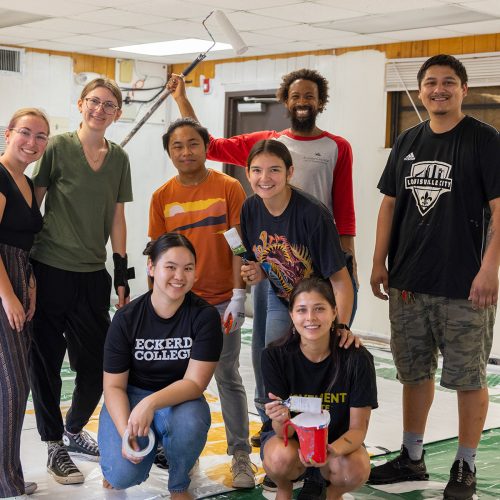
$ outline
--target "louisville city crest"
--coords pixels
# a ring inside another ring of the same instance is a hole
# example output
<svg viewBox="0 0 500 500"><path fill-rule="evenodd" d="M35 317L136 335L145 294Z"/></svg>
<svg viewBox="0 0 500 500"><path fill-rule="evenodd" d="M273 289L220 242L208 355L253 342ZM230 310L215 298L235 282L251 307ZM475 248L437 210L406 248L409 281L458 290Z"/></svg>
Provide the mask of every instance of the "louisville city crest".
<svg viewBox="0 0 500 500"><path fill-rule="evenodd" d="M412 190L419 213L423 216L431 210L435 205L439 197L443 194L451 191L452 187L452 180L449 175L452 167L447 163L436 161L426 161L412 164L410 174L410 176L405 177L405 188Z"/></svg>

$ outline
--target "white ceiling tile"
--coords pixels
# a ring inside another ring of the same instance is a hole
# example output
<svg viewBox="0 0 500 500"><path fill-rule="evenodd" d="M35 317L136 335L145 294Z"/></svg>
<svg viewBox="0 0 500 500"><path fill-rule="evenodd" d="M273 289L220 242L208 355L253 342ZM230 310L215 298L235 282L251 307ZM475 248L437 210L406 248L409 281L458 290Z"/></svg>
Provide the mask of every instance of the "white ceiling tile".
<svg viewBox="0 0 500 500"><path fill-rule="evenodd" d="M123 45L123 40L118 40L95 36L87 35L75 35L75 36L56 38L55 37L54 41L62 43L67 43L71 45L76 45L89 47L96 48L109 48L118 46Z"/></svg>
<svg viewBox="0 0 500 500"><path fill-rule="evenodd" d="M335 5L335 7L361 12L374 14L401 11L412 10L420 8L425 8L434 7L442 5L441 0L357 0L314 0L319 4L330 6Z"/></svg>
<svg viewBox="0 0 500 500"><path fill-rule="evenodd" d="M442 26L443 29L455 31L470 35L477 34L481 34L500 33L500 19L493 19L495 20L471 23Z"/></svg>
<svg viewBox="0 0 500 500"><path fill-rule="evenodd" d="M207 5L214 9L246 10L245 11L256 9L269 7L270 5L283 7L289 5L295 4L298 0L252 0L250 5L248 0L201 0L196 3Z"/></svg>
<svg viewBox="0 0 500 500"><path fill-rule="evenodd" d="M259 29L269 29L278 27L295 25L303 21L297 21L295 22L287 20L265 16L266 15L237 11L239 12L228 13L227 16L229 20L236 30L241 31L253 31Z"/></svg>
<svg viewBox="0 0 500 500"><path fill-rule="evenodd" d="M393 43L395 42L395 40L387 37L375 35L358 35L354 34L345 37L341 37L335 38L331 40L331 48L341 48L370 45Z"/></svg>
<svg viewBox="0 0 500 500"><path fill-rule="evenodd" d="M395 41L413 41L429 39L441 38L456 37L458 33L452 33L451 31L447 31L440 28L421 28L417 29L408 30L396 31L398 30L387 32L381 33L377 33L377 36L384 37L391 39Z"/></svg>
<svg viewBox="0 0 500 500"><path fill-rule="evenodd" d="M37 41L36 40L24 37L13 37L5 35L4 36L1 32L0 35L0 44L16 45L20 45L26 43L33 42Z"/></svg>
<svg viewBox="0 0 500 500"><path fill-rule="evenodd" d="M357 34L351 32L336 30L324 29L306 24L302 24L289 27L274 28L271 30L257 30L253 32L256 34L269 34L289 40L302 40L321 41L338 37L343 37ZM257 42L253 45L259 45Z"/></svg>
<svg viewBox="0 0 500 500"><path fill-rule="evenodd" d="M142 12L134 12L111 8L105 8L81 14L73 18L89 22L94 22L107 24L115 26L132 27L136 27L161 21L162 17L155 14L149 14ZM164 20L168 20L166 17Z"/></svg>
<svg viewBox="0 0 500 500"><path fill-rule="evenodd" d="M23 38L27 38L33 40L49 40L57 37L64 36L70 36L74 33L68 32L56 32L49 30L45 29L41 29L31 28L24 25L19 26L14 26L0 29L0 34L15 37Z"/></svg>
<svg viewBox="0 0 500 500"><path fill-rule="evenodd" d="M130 5L137 2L135 2L130 0L85 0L86 3L90 5L96 6L101 8L106 7L115 7L119 8L124 6L126 5Z"/></svg>
<svg viewBox="0 0 500 500"><path fill-rule="evenodd" d="M134 12L142 12L153 13L167 18L184 19L192 18L202 20L214 9L212 7L205 5L189 3L183 0L145 0L121 7L122 10L126 10Z"/></svg>
<svg viewBox="0 0 500 500"><path fill-rule="evenodd" d="M273 7L255 10L251 9L253 13L263 15L293 22L299 20L306 23L323 22L330 20L335 20L356 17L363 13L352 10L337 8L311 2L302 2L286 6L286 8L277 7Z"/></svg>
<svg viewBox="0 0 500 500"><path fill-rule="evenodd" d="M37 29L50 30L57 32L69 32L75 34L85 34L102 32L117 28L115 26L97 23L94 22L90 23L88 21L69 19L61 17L59 18L53 18L26 24L23 26L30 27Z"/></svg>
<svg viewBox="0 0 500 500"><path fill-rule="evenodd" d="M493 15L491 16L500 17L500 0L482 0L480 1L475 1L472 3L460 2L460 6L461 5L469 9L487 13Z"/></svg>
<svg viewBox="0 0 500 500"><path fill-rule="evenodd" d="M122 28L118 29L107 31L105 36L113 39L122 40L128 42L127 45L131 45L164 41L178 38L178 35L173 35L168 39L165 34L140 29L130 28Z"/></svg>
<svg viewBox="0 0 500 500"><path fill-rule="evenodd" d="M79 3L72 0L46 0L42 1L38 0L23 0L22 2L16 3L15 8L17 11L27 12L49 16L68 16L96 9L94 6L90 6L84 2ZM10 0L0 0L0 7L12 9L14 3Z"/></svg>
<svg viewBox="0 0 500 500"><path fill-rule="evenodd" d="M84 47L80 45L70 45L70 44L51 41L46 40L42 40L37 42L36 48L48 50L52 50L64 52L83 52ZM29 44L24 44L27 45Z"/></svg>
<svg viewBox="0 0 500 500"><path fill-rule="evenodd" d="M294 38L292 38L275 33L274 30L265 30L265 33L255 32L240 32L240 35L249 46L259 46L270 45L274 43L282 43Z"/></svg>
<svg viewBox="0 0 500 500"><path fill-rule="evenodd" d="M313 50L317 50L320 48L318 44L313 42L286 42L281 44L277 44L271 47L267 47L269 54L277 53L292 52L301 52ZM256 49L263 48L257 46Z"/></svg>
<svg viewBox="0 0 500 500"><path fill-rule="evenodd" d="M172 21L165 21L158 23L147 25L140 27L144 30L158 33L162 33L167 36L172 34L176 35L180 38L194 38L209 39L209 36L201 23L181 20L174 20Z"/></svg>

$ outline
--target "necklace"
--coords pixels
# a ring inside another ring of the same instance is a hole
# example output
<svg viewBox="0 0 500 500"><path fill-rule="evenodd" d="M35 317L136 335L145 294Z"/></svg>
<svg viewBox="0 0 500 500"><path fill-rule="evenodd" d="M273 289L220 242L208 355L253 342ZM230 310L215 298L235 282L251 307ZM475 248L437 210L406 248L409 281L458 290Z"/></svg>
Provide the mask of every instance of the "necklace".
<svg viewBox="0 0 500 500"><path fill-rule="evenodd" d="M178 174L177 179L182 185L189 186L189 185L194 186L198 185L205 181L208 177L210 173L210 172L207 168L206 171L203 177L199 180L193 182L189 181L189 182L182 181L179 175Z"/></svg>
<svg viewBox="0 0 500 500"><path fill-rule="evenodd" d="M99 162L102 156L102 152L106 150L104 141L103 144L99 147L97 155L95 158L92 157L89 150L82 144L82 147L85 155L88 161L92 163L93 165L97 165Z"/></svg>

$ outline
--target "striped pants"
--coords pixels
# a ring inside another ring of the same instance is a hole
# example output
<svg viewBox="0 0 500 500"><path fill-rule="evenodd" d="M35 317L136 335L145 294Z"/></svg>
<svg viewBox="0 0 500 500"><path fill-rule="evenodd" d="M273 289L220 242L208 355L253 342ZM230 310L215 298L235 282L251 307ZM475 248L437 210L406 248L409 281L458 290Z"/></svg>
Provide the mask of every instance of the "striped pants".
<svg viewBox="0 0 500 500"><path fill-rule="evenodd" d="M25 325L23 331L19 333L12 329L0 301L0 437L0 498L24 494L24 481L20 458L20 447L21 433L29 390L28 369L28 353L31 335L31 322ZM0 254L15 293L26 311L28 307L28 290L31 267L28 260L28 252L5 244L0 244Z"/></svg>

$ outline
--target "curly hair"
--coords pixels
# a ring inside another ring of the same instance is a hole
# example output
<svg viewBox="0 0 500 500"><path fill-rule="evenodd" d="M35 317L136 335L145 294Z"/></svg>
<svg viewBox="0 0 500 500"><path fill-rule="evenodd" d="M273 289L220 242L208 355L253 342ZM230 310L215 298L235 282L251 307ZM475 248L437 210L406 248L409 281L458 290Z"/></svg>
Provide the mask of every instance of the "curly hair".
<svg viewBox="0 0 500 500"><path fill-rule="evenodd" d="M285 103L288 98L290 85L297 80L308 80L317 84L319 99L321 102L323 108L328 101L329 97L328 92L328 82L326 78L321 75L318 71L304 68L290 72L282 77L282 82L277 91L276 96L279 102Z"/></svg>

